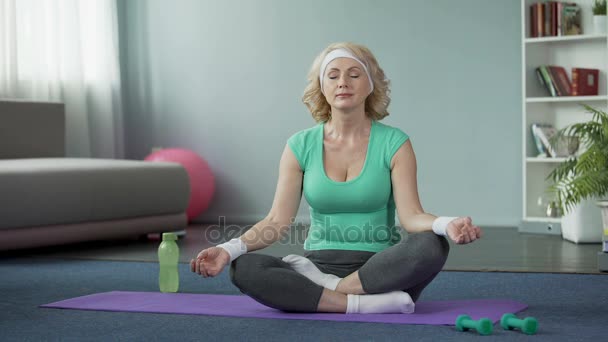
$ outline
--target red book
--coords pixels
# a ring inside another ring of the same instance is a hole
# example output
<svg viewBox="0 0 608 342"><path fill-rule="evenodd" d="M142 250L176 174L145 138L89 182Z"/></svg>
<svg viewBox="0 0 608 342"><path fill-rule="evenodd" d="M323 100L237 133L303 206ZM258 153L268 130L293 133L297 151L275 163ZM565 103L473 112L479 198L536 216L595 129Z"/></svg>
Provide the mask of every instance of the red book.
<svg viewBox="0 0 608 342"><path fill-rule="evenodd" d="M571 84L566 71L563 67L559 66L549 66L549 70L556 80L557 85L561 92L561 96L572 96Z"/></svg>
<svg viewBox="0 0 608 342"><path fill-rule="evenodd" d="M547 2L543 4L543 9L545 12L545 27L544 35L547 36L551 36L551 3Z"/></svg>
<svg viewBox="0 0 608 342"><path fill-rule="evenodd" d="M541 3L536 3L537 9L537 29L538 35L539 37L543 37L545 35L544 30L544 15L543 4Z"/></svg>
<svg viewBox="0 0 608 342"><path fill-rule="evenodd" d="M551 35L553 36L557 36L557 2L555 1L551 1Z"/></svg>
<svg viewBox="0 0 608 342"><path fill-rule="evenodd" d="M546 66L546 69L552 83L556 92L557 96L564 96L563 90L559 83L557 78L557 74L556 74L551 70L551 66Z"/></svg>
<svg viewBox="0 0 608 342"><path fill-rule="evenodd" d="M572 95L575 96L594 95L598 95L599 71L598 69L578 68L572 68Z"/></svg>
<svg viewBox="0 0 608 342"><path fill-rule="evenodd" d="M537 8L536 4L532 4L531 6L530 4L530 37L534 38L535 37L539 37L538 32L537 23L538 19L538 15Z"/></svg>

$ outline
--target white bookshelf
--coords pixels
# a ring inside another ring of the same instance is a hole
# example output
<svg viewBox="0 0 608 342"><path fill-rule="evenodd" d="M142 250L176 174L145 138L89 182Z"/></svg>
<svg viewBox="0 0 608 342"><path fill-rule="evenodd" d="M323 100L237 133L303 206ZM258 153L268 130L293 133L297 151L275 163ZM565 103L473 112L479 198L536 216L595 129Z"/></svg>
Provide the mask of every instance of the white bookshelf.
<svg viewBox="0 0 608 342"><path fill-rule="evenodd" d="M608 96L576 96L554 97L532 97L526 98L526 103L541 103L562 102L567 102L586 103L590 104L593 102L600 102L608 100Z"/></svg>
<svg viewBox="0 0 608 342"><path fill-rule="evenodd" d="M542 1L538 0L521 0L522 32L522 144L522 193L523 215L520 231L553 234L561 234L560 218L547 217L545 208L538 206L537 199L543 195L550 184L546 179L549 174L559 163L563 162L568 158L548 158L538 157L530 129L531 123L548 123L559 129L574 123L588 120L592 117L580 105L584 103L603 110L608 110L608 82L607 78L608 64L608 35L594 33L591 7L594 0L568 1L577 3L582 9L581 17L583 34L576 36L541 37L530 38L530 5ZM558 65L565 68L571 80L571 67L595 68L600 70L599 96L551 97L538 81L535 70L539 65Z"/></svg>
<svg viewBox="0 0 608 342"><path fill-rule="evenodd" d="M538 157L528 157L525 159L527 163L560 163L565 161L569 158L562 158L556 157L558 158Z"/></svg>
<svg viewBox="0 0 608 342"><path fill-rule="evenodd" d="M524 44L536 44L543 43L560 42L576 41L595 40L599 40L606 39L607 35L605 34L581 34L583 35L571 36L545 37L524 38ZM534 1L530 3L538 2L539 1ZM529 31L526 33L529 34Z"/></svg>

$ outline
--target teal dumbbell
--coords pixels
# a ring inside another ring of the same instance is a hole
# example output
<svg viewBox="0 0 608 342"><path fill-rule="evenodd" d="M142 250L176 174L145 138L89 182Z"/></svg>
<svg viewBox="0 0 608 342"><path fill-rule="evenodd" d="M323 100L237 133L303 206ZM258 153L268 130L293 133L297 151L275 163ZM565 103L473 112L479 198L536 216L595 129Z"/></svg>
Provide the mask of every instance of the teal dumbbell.
<svg viewBox="0 0 608 342"><path fill-rule="evenodd" d="M493 328L493 323L490 319L486 318L482 318L477 321L471 319L471 317L467 315L459 315L456 320L456 329L459 331L465 331L469 329L473 329L477 331L480 335L491 335Z"/></svg>
<svg viewBox="0 0 608 342"><path fill-rule="evenodd" d="M501 326L506 330L511 330L515 328L519 328L523 332L528 335L532 335L536 333L538 326L537 320L533 317L527 317L523 319L518 319L514 314L507 313L502 316L501 321Z"/></svg>

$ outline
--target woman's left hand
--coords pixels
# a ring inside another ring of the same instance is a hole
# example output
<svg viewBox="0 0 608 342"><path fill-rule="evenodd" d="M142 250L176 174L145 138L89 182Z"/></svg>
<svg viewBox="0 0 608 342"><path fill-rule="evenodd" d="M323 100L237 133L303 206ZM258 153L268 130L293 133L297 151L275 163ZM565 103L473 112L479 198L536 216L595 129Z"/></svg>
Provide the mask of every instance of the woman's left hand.
<svg viewBox="0 0 608 342"><path fill-rule="evenodd" d="M473 225L472 221L470 217L459 217L459 218L452 220L448 225L446 229L447 234L449 238L457 244L467 244L472 242L482 237L481 229L477 226Z"/></svg>

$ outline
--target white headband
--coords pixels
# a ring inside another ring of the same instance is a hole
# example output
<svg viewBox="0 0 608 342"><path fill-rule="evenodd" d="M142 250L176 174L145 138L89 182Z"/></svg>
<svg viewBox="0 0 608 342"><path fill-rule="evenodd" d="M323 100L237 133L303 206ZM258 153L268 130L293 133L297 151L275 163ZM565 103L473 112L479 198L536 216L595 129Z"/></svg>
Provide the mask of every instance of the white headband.
<svg viewBox="0 0 608 342"><path fill-rule="evenodd" d="M347 50L342 48L333 50L326 55L321 64L319 79L320 81L321 92L324 94L323 85L323 79L327 65L335 59L344 57L352 59L356 61L363 66L364 71L367 75L370 85L370 94L374 90L374 86L368 70L364 63Z"/></svg>

